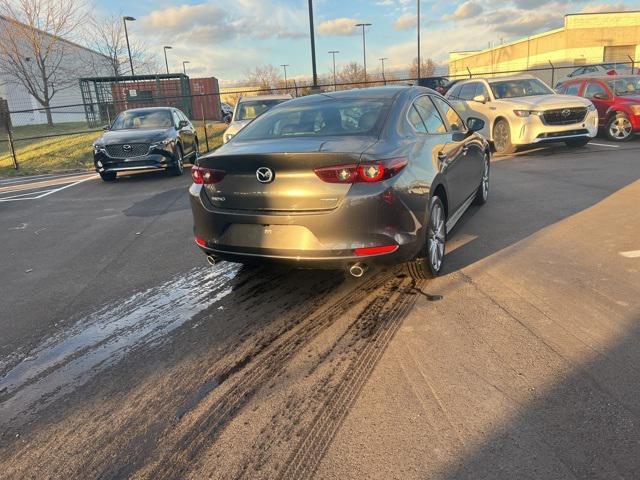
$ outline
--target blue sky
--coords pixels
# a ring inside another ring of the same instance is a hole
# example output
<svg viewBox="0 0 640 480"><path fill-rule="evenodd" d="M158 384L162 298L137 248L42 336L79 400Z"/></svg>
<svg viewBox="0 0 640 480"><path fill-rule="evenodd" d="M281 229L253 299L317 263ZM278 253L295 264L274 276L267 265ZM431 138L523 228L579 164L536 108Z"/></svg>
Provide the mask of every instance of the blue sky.
<svg viewBox="0 0 640 480"><path fill-rule="evenodd" d="M287 63L290 76L304 77L310 75L311 69L308 27L307 0L160 0L110 0L98 0L97 8L105 13L115 12L135 16L138 20L129 25L131 37L142 41L160 57L163 45L173 45L169 55L170 65L174 71L181 67L182 60L190 60L189 68L193 76L215 76L224 81L243 80L248 70L257 65ZM564 14L588 11L611 11L640 9L640 1L575 0L569 1L547 0L462 0L442 1L422 0L422 54L440 62L446 61L449 51L486 48L490 42L508 41L561 26ZM332 66L328 50L339 50L337 65L351 61L362 61L361 33L351 25L358 22L368 22L373 24L367 31L367 55L368 69L373 72L380 68L379 57L389 57L385 63L391 69L405 70L416 55L416 0L314 0L318 69L321 74L330 73Z"/></svg>

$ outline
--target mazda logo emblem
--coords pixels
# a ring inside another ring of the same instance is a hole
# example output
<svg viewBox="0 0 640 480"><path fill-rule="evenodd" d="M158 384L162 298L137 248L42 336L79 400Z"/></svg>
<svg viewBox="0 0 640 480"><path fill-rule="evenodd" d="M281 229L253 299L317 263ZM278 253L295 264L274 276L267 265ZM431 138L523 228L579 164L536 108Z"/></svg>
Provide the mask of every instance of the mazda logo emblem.
<svg viewBox="0 0 640 480"><path fill-rule="evenodd" d="M264 183L268 183L274 180L274 174L273 172L270 168L266 167L261 167L257 169L256 173L256 177L259 182Z"/></svg>
<svg viewBox="0 0 640 480"><path fill-rule="evenodd" d="M570 109L563 109L561 113L562 117L568 117L572 114L571 113Z"/></svg>
<svg viewBox="0 0 640 480"><path fill-rule="evenodd" d="M122 146L123 150L128 151L132 150L132 146L127 144L126 144Z"/></svg>

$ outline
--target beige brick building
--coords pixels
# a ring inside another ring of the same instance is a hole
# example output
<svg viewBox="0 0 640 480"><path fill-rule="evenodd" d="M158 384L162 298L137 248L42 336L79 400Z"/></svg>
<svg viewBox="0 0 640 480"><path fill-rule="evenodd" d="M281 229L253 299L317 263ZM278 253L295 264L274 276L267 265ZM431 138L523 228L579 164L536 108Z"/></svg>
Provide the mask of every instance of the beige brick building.
<svg viewBox="0 0 640 480"><path fill-rule="evenodd" d="M640 68L640 10L632 12L571 14L565 16L564 27L480 51L452 52L449 57L449 73L452 78L468 75L470 71L475 76L486 76L494 72L518 72L531 69L548 69L548 71L530 72L552 84L551 62L556 68L553 74L555 83L579 66L607 62L625 62L630 65L635 61Z"/></svg>

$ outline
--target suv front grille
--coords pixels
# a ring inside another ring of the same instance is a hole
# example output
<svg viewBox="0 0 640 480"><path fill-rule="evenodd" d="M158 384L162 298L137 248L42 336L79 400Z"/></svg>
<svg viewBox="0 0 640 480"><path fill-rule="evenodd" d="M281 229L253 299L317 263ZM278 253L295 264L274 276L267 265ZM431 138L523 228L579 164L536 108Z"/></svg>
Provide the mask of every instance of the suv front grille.
<svg viewBox="0 0 640 480"><path fill-rule="evenodd" d="M546 110L543 115L544 123L548 125L567 125L581 122L585 119L587 112L587 107L576 107L572 108Z"/></svg>
<svg viewBox="0 0 640 480"><path fill-rule="evenodd" d="M150 144L144 143L146 144L124 144L106 145L105 148L109 156L115 158L129 158L141 156L148 154Z"/></svg>

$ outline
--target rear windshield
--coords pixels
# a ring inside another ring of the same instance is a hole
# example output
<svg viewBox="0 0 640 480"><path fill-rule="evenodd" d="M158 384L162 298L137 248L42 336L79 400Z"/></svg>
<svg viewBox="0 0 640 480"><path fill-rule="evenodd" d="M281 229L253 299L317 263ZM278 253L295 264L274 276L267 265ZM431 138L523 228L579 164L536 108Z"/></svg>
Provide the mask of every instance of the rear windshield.
<svg viewBox="0 0 640 480"><path fill-rule="evenodd" d="M173 126L171 112L168 110L158 110L156 111L126 111L118 115L111 128L112 130L129 129L144 129L169 128Z"/></svg>
<svg viewBox="0 0 640 480"><path fill-rule="evenodd" d="M491 89L496 99L513 98L528 96L532 96L552 94L555 93L547 87L544 83L536 79L516 79L512 80L490 82Z"/></svg>
<svg viewBox="0 0 640 480"><path fill-rule="evenodd" d="M243 140L253 140L305 136L324 136L373 134L378 132L381 122L388 107L389 102L384 100L356 99L340 99L338 100L325 100L310 104L298 105L284 105L266 113L239 132L236 138Z"/></svg>
<svg viewBox="0 0 640 480"><path fill-rule="evenodd" d="M288 99L268 99L266 100L249 100L240 102L238 106L238 110L236 114L235 120L238 121L252 120L265 112L274 106L286 101Z"/></svg>

